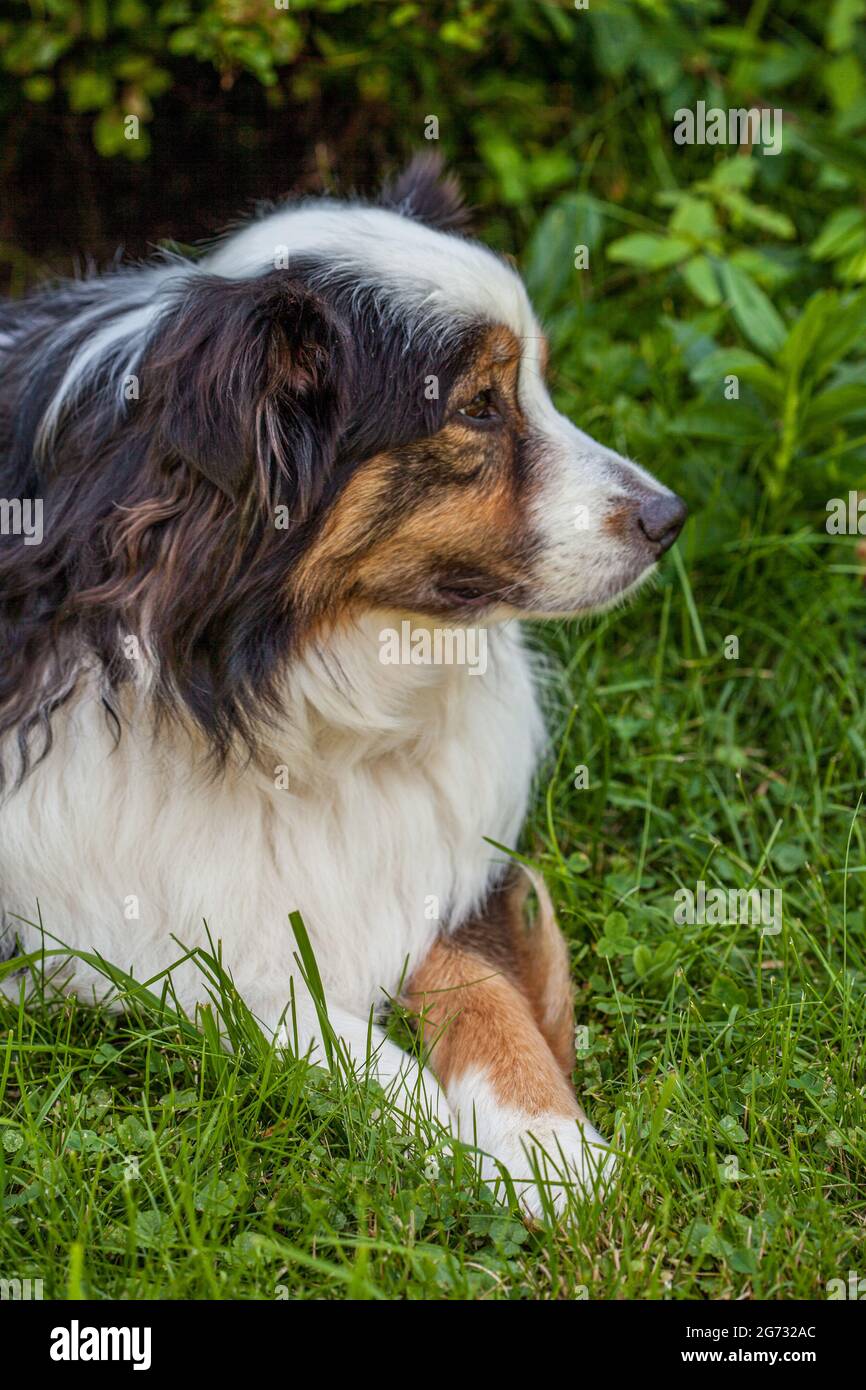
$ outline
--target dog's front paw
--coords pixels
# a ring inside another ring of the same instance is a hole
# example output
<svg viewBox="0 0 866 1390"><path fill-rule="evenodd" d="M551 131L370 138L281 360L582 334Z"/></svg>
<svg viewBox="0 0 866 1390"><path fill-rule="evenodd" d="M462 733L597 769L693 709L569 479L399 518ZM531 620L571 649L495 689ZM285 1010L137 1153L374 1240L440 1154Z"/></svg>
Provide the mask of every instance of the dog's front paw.
<svg viewBox="0 0 866 1390"><path fill-rule="evenodd" d="M617 1162L607 1143L587 1121L555 1116L539 1116L500 1136L491 1153L484 1158L482 1170L488 1180L505 1170L513 1183L518 1200L528 1216L538 1220L552 1214L566 1216L574 1202L602 1195L610 1188Z"/></svg>

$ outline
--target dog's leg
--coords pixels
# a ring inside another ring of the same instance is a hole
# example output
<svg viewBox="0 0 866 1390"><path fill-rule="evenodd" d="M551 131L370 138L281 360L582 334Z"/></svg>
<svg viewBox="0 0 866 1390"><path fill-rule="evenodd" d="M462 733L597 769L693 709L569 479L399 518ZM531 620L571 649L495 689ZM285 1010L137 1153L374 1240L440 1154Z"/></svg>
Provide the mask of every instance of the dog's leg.
<svg viewBox="0 0 866 1390"><path fill-rule="evenodd" d="M293 1005L287 1007L282 997L260 995L251 1002L252 1010L266 1035L274 1036L279 1046L318 1065L337 1068L374 1079L384 1090L394 1117L406 1127L426 1126L432 1121L453 1132L453 1118L441 1089L434 1075L388 1038L381 1027L334 1006L328 1006L326 1025L319 1017L312 999L299 980L296 984ZM327 1047L322 1036L326 1031L328 1039Z"/></svg>
<svg viewBox="0 0 866 1390"><path fill-rule="evenodd" d="M565 1208L569 1186L588 1192L602 1188L613 1166L606 1144L588 1122L569 1080L573 1055L573 1014L566 951L543 888L539 887L540 911L533 928L527 929L523 914L525 887L513 873L492 894L484 910L453 933L440 938L408 982L406 1003L419 1014L432 1063L459 1124L460 1138L483 1150L482 1170L489 1179L498 1175L497 1160L507 1169L526 1209L535 1216L544 1212L545 1196L557 1211Z"/></svg>

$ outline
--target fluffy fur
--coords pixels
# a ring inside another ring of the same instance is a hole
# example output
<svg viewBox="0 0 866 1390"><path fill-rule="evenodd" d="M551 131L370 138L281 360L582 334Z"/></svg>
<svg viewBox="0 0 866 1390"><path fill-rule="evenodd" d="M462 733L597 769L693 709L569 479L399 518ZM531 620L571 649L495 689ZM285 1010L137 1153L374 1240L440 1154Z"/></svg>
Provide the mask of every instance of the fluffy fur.
<svg viewBox="0 0 866 1390"><path fill-rule="evenodd" d="M682 525L683 505L642 470L590 440L554 410L544 385L545 342L518 275L462 231L465 217L454 184L423 159L386 190L379 206L324 200L275 208L192 263L175 257L48 289L0 311L0 499L40 499L44 508L42 544L0 535L0 893L7 943L35 947L37 907L51 936L151 979L211 933L263 1029L317 1050L317 1014L294 970L289 911L300 908L316 953L334 1025L359 1063L366 1057L369 1014L401 990L416 1007L446 1094L374 1028L376 1073L426 1105L513 1172L532 1211L543 1201L531 1176L541 1150L583 1184L607 1161L567 1082L570 1009L566 957L551 917L532 939L488 841L516 845L544 735L518 617L595 611L634 588ZM415 627L483 623L488 633L486 672L479 680L457 666L381 664L381 632L409 617ZM191 1010L204 998L204 979L189 961L173 971L180 1001ZM63 983L88 998L104 992L104 978L72 958ZM453 1009L440 1007L444 989L457 991ZM490 1056L493 1034L509 1045Z"/></svg>

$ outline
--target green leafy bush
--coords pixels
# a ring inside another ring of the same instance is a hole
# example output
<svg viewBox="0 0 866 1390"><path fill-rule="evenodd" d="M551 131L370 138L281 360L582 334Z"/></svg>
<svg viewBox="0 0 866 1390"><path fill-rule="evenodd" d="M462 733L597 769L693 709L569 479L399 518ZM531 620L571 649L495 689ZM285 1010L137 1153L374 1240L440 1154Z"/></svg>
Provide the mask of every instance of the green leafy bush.
<svg viewBox="0 0 866 1390"><path fill-rule="evenodd" d="M837 0L820 11L798 0L734 7L707 0L594 0L587 10L533 0L468 0L376 5L349 0L175 0L153 6L138 0L53 0L37 8L20 2L0 24L5 84L0 117L27 140L28 121L40 104L88 135L104 159L160 162L185 122L201 121L202 89L209 104L197 144L225 125L219 106L236 86L265 89L266 105L199 156L214 163L243 154L253 163L266 133L310 109L326 117L315 148L328 147L321 183L393 162L421 144L435 115L440 143L465 180L486 235L503 249L524 254L529 285L551 328L571 407L582 408L580 383L592 384L593 411L627 447L655 450L667 437L723 443L729 457L745 450L774 497L799 478L804 460L820 488L855 486L862 474L863 342L866 271L866 0ZM674 144L675 113L700 101L725 108L763 106L784 112L783 152ZM742 388L739 410L726 409L722 382L733 374ZM327 121L329 110L358 114L351 132ZM376 144L367 162L360 150L372 130ZM576 248L585 247L585 267L575 268Z"/></svg>

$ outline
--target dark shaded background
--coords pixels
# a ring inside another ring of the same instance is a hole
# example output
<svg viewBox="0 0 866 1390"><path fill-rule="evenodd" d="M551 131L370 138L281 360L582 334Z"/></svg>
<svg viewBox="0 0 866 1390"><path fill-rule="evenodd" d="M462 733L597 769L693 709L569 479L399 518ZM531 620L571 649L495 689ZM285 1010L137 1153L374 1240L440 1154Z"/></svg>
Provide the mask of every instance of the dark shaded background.
<svg viewBox="0 0 866 1390"><path fill-rule="evenodd" d="M137 257L165 238L192 244L253 207L255 200L338 189L369 191L413 150L424 145L424 117L435 113L441 122L441 145L475 193L494 204L510 140L521 161L561 143L562 157L530 194L562 186L577 168L580 140L572 121L611 93L594 68L592 25L575 26L571 6L497 1L481 4L357 4L352 0L295 0L290 13L276 13L271 0L155 7L156 15L182 14L205 30L215 21L222 31L197 57L174 54L178 22L158 22L129 4L110 8L92 33L92 5L59 3L59 16L33 20L28 4L13 4L14 19L0 20L0 43L4 49L0 111L3 145L0 167L0 238L7 289L29 283L39 262L64 271L90 256L103 263L120 248ZM118 152L106 157L99 123L141 111L147 154L120 141ZM518 215L512 189L512 213L497 230L506 239L531 222L533 197ZM292 24L292 58L274 65L276 23ZM244 16L245 48L228 22L232 10ZM122 76L134 62L151 64L141 81Z"/></svg>
<svg viewBox="0 0 866 1390"><path fill-rule="evenodd" d="M320 100L274 109L257 79L245 74L226 91L217 74L190 62L179 63L175 87L158 102L151 125L151 152L145 162L103 158L93 146L89 117L64 111L61 99L17 113L10 123L3 164L0 236L35 257L54 261L69 254L110 258L119 245L138 257L161 239L199 240L263 198L278 197L291 190L321 192L336 174L364 187L375 181L389 153L388 127L379 113L353 105L350 93L334 94L326 105Z"/></svg>
<svg viewBox="0 0 866 1390"><path fill-rule="evenodd" d="M578 184L589 159L597 190L616 204L628 201L654 161L649 143L669 140L670 113L716 86L738 100L766 99L777 76L764 61L743 68L731 46L712 36L745 22L756 6L743 0L684 0L652 10L628 0L593 0L589 10L576 12L572 0L436 0L401 4L388 0L291 0L291 10L277 10L272 0L175 0L155 6L135 0L54 0L47 11L13 0L0 17L0 285L18 293L45 265L65 271L91 257L104 264L120 248L137 257L164 238L192 244L250 208L257 199L334 189L369 189L424 141L425 116L439 116L441 147L483 211L484 234L504 249L518 252L550 199ZM809 84L820 53L795 34L787 79ZM772 34L761 36L765 49L791 33L791 16L803 16L802 0L776 0ZM143 140L134 146L114 134L126 112L141 113Z"/></svg>

